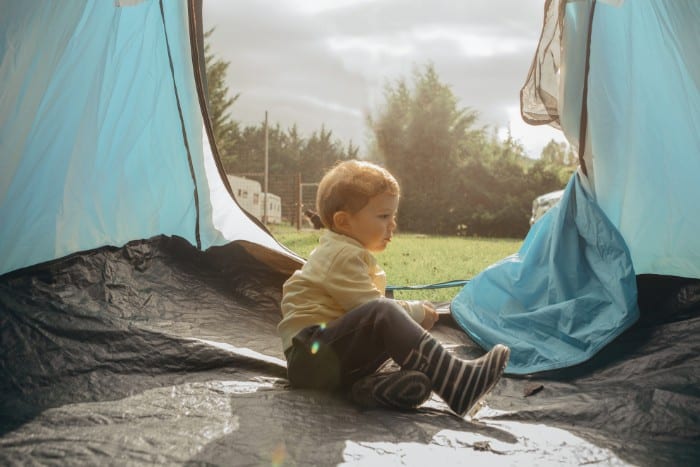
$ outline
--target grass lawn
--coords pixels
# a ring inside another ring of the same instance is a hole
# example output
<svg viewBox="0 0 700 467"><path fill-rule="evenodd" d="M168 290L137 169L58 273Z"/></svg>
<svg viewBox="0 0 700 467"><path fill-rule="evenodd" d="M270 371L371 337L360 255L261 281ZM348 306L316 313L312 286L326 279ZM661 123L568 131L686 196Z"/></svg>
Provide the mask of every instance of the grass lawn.
<svg viewBox="0 0 700 467"><path fill-rule="evenodd" d="M377 260L387 273L388 283L395 286L430 284L455 280L469 279L490 265L516 252L520 247L522 240L510 239L492 239L469 237L452 237L430 236L406 233L397 233L386 251L376 255ZM302 257L307 257L317 244L321 231L311 230L297 231L294 227L283 225L271 225L270 230L279 241ZM395 297L406 299L425 299L438 302L450 301L460 291L460 287L431 290L397 291Z"/></svg>

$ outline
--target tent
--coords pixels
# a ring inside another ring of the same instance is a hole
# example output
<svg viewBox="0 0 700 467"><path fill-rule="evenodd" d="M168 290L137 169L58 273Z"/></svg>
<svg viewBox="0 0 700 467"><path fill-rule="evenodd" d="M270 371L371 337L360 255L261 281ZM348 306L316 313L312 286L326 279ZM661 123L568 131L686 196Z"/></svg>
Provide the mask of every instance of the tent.
<svg viewBox="0 0 700 467"><path fill-rule="evenodd" d="M637 281L639 277L647 288L658 282L652 277L675 278L679 294L690 297L697 295L700 272L700 217L697 210L700 188L691 175L700 169L700 72L700 53L693 43L700 34L700 5L696 2L563 2L560 9L548 1L547 17L537 54L521 96L523 118L533 124L555 124L579 151L580 171L572 177L560 204L532 228L519 252L477 275L453 302L453 310L461 326L486 349L500 342L510 344L514 351L507 372L525 374L567 367L587 360L634 324L638 318ZM697 299L683 299L680 308L691 308Z"/></svg>
<svg viewBox="0 0 700 467"><path fill-rule="evenodd" d="M631 327L582 364L548 373L505 378L473 420L455 418L436 397L415 413L357 409L340 396L288 389L277 327L281 284L302 261L235 203L220 167L205 105L201 5L198 0L26 1L0 0L0 253L0 462L4 465L49 464L366 465L423 465L437 459L449 465L555 465L589 464L690 465L700 458L697 317L684 308L669 318ZM617 35L595 45L604 52L655 40L633 34L633 28L673 13L672 20L652 31L685 34L668 41L688 58L688 67L662 76L683 80L691 128L697 128L698 57L696 47L683 47L697 35L698 8L691 2L641 2L597 6L593 33ZM569 60L578 60L592 1L546 2L544 32L554 25L552 37L566 39ZM603 195L596 189L599 203L621 232L638 272L691 279L697 277L640 250L629 236L635 229L626 210L612 216L610 209L627 196L623 189ZM698 222L690 202L668 219L662 250L676 246L688 269L698 265L696 244L679 233ZM627 173L631 185L643 167L621 170L597 165L600 123L594 83L611 79L593 74L591 65L588 113L596 182ZM456 353L473 357L484 351L462 328L444 319L434 333ZM697 132L677 147L691 152L677 162L687 177L697 160ZM666 310L679 285L672 279L667 294L655 294L654 310ZM625 108L620 123L644 112ZM579 115L575 105L558 119L564 129L567 115ZM541 48L535 64L553 58ZM665 195L665 183L644 185ZM630 24L629 29L612 28L607 22ZM675 96L676 80L663 90ZM655 206L672 206L664 197ZM571 64L567 77L578 74Z"/></svg>

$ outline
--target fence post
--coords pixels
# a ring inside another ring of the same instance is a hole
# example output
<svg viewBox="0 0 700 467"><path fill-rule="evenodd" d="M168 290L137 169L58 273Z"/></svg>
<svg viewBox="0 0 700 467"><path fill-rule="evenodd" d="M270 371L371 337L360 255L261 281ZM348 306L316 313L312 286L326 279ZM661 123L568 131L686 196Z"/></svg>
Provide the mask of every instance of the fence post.
<svg viewBox="0 0 700 467"><path fill-rule="evenodd" d="M296 211L296 223L297 231L301 230L302 203L302 192L301 177L301 173L297 173L296 180Z"/></svg>

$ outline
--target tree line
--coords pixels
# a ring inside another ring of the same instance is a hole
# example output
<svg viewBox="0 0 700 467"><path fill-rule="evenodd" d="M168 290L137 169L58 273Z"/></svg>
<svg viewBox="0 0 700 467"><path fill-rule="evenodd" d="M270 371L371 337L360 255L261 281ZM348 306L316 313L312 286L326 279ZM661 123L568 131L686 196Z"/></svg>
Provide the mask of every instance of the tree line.
<svg viewBox="0 0 700 467"><path fill-rule="evenodd" d="M295 124L284 130L278 123L268 126L269 174L301 174L303 182L315 182L338 161L361 158L380 163L396 176L402 186L402 198L399 213L399 229L416 233L521 238L527 233L532 201L538 195L562 188L577 166L577 159L568 146L553 140L546 145L538 159L529 158L521 144L510 136L500 139L493 128L479 125L479 113L468 107L462 107L448 85L442 82L433 66L429 64L415 69L411 81L403 78L385 86L383 103L375 113L366 117L371 136L367 154L360 154L360 148L349 141L347 145L334 136L332 130L323 126L309 136L302 135ZM231 97L226 82L228 63L215 57L207 44L205 48L209 109L220 157L227 173L262 173L264 163L265 123L242 126L229 115L238 95Z"/></svg>

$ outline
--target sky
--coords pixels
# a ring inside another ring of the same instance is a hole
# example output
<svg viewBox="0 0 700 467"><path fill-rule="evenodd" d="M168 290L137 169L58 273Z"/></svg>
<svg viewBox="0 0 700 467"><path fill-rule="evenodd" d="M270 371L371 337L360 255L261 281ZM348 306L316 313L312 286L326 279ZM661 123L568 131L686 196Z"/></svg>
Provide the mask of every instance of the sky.
<svg viewBox="0 0 700 467"><path fill-rule="evenodd" d="M266 110L270 124L279 123L284 130L296 124L305 138L323 125L345 144L351 141L365 151L368 139L367 114L376 115L383 104L385 86L401 78L411 83L414 70L432 64L442 82L451 87L460 108L471 108L479 113L478 125L495 128L502 138L509 133L522 144L530 157L539 157L542 147L552 139L564 141L562 132L548 126L531 126L521 120L519 108L519 92L526 79L541 31L544 0L331 0L205 0L203 9L205 30L216 27L209 43L215 56L228 62L228 84L231 95L241 93L231 109L231 117L245 125L256 125L264 120Z"/></svg>

